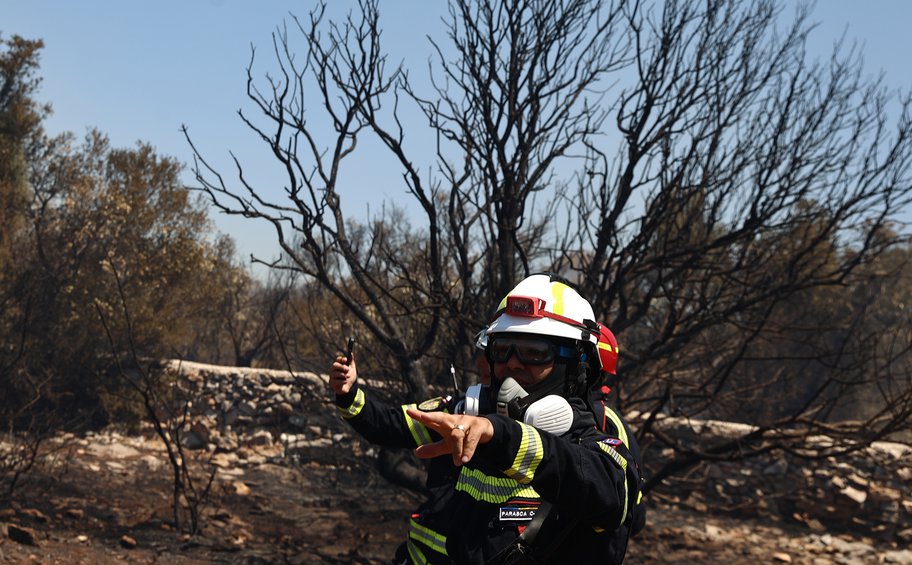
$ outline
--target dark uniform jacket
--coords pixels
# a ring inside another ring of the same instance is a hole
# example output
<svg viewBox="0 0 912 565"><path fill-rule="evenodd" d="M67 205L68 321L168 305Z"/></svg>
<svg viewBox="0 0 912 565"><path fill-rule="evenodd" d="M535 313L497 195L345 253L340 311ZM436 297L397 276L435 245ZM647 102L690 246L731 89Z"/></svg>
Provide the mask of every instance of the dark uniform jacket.
<svg viewBox="0 0 912 565"><path fill-rule="evenodd" d="M592 414L581 400L573 399L574 423L569 432L559 437L503 416L486 416L494 426L494 440L478 448L472 460L462 467L455 486L456 494L450 502L453 513L461 518L447 536L447 553L458 563L621 563L623 559L638 492L639 475L630 452L622 439L599 431ZM532 541L525 546L516 543L517 538L532 522L532 517L541 510L548 513Z"/></svg>
<svg viewBox="0 0 912 565"><path fill-rule="evenodd" d="M630 450L636 443L616 414L606 409L606 422L597 422L582 400L573 399L574 423L569 432L559 437L503 416L487 415L495 429L493 441L479 446L471 462L456 469L447 456L433 460L439 470L428 481L436 485L431 497L414 515L410 525L408 549L412 563L622 563L631 527L634 523L639 492L638 466ZM378 444L395 447L413 447L439 440L438 435L409 417L404 410L410 406L392 407L369 399L361 388L354 389L347 395L336 398L336 405L353 427L367 439ZM541 524L530 527L538 512ZM520 535L528 529L530 534L524 542Z"/></svg>

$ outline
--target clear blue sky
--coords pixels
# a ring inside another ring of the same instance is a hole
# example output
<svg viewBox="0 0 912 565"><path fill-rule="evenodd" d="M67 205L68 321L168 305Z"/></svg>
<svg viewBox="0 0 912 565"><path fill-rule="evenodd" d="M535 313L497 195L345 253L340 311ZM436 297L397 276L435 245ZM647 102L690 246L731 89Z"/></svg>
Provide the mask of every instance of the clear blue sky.
<svg viewBox="0 0 912 565"><path fill-rule="evenodd" d="M138 139L152 144L159 152L189 164L192 154L179 129L184 123L206 157L225 165L228 151L233 150L254 167L274 167L274 163L235 115L238 108L250 109L244 92L251 45L257 46L257 59L264 70L272 60L271 33L291 12L304 18L314 2L218 0L0 0L0 30L5 38L13 34L45 41L40 72L44 82L38 98L53 104L54 114L46 125L51 134L69 130L80 135L93 126L109 136L115 147L132 147ZM811 46L825 57L834 40L842 33L863 43L866 66L871 73L885 72L887 85L907 91L912 87L912 69L908 54L912 52L912 0L819 0L813 15L819 26L811 37ZM380 4L385 43L394 60L404 60L413 76L424 75L430 50L425 35L439 27L446 0L387 0ZM217 228L235 237L240 252L269 258L277 253L272 232L264 225L214 214ZM402 200L401 188L390 182L391 189L379 185L372 193L351 195L353 205L363 207L384 197ZM331 0L333 10L355 5L353 1ZM369 174L371 162L360 168Z"/></svg>

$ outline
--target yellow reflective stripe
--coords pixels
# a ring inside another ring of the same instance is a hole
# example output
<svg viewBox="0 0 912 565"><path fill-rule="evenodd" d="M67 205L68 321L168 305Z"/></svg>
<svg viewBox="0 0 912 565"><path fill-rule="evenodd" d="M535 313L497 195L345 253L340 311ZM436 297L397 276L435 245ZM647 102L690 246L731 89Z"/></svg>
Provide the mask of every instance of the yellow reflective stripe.
<svg viewBox="0 0 912 565"><path fill-rule="evenodd" d="M605 414L613 423L617 431L618 437L629 450L629 441L626 429L623 424L619 415L606 405L605 407ZM627 471L627 461L616 451L608 446L600 443L599 446L613 457L620 464L626 475ZM624 518L626 518L628 503L629 493L627 481L625 479L624 486L625 491L624 502ZM640 498L643 493L639 493ZM636 503L639 504L639 498ZM620 522L623 524L624 519Z"/></svg>
<svg viewBox="0 0 912 565"><path fill-rule="evenodd" d="M456 483L456 490L466 493L476 500L496 504L501 504L513 498L527 498L532 499L541 497L532 487L522 485L514 479L503 477L494 477L487 475L480 471L462 467Z"/></svg>
<svg viewBox="0 0 912 565"><path fill-rule="evenodd" d="M532 481L536 470L544 455L543 445L538 430L531 426L520 423L523 433L519 449L514 459L512 466L504 471L505 474L521 483L526 484Z"/></svg>
<svg viewBox="0 0 912 565"><path fill-rule="evenodd" d="M628 465L626 459L612 447L601 442L597 443L601 449L612 457L625 472L625 475Z"/></svg>
<svg viewBox="0 0 912 565"><path fill-rule="evenodd" d="M423 553L411 539L409 539L406 544L410 560L411 563L415 563L421 565L427 565L428 561L426 556Z"/></svg>
<svg viewBox="0 0 912 565"><path fill-rule="evenodd" d="M418 447L432 442L429 430L423 425L409 416L406 411L410 408L417 409L417 404L410 404L401 406L404 417L410 432Z"/></svg>
<svg viewBox="0 0 912 565"><path fill-rule="evenodd" d="M563 283L555 282L551 284L552 295L554 299L554 305L551 311L555 314L564 315L564 294L570 287Z"/></svg>
<svg viewBox="0 0 912 565"><path fill-rule="evenodd" d="M605 452L620 466L624 473L625 479L623 482L624 489L623 500L623 510L619 526L625 522L627 516L629 492L626 477L628 464L626 460L613 448L599 441L598 446Z"/></svg>
<svg viewBox="0 0 912 565"><path fill-rule="evenodd" d="M619 415L607 406L605 406L605 414L612 422L617 430L618 436L617 436L624 444L624 445L629 447L628 435Z"/></svg>
<svg viewBox="0 0 912 565"><path fill-rule="evenodd" d="M409 528L409 534L410 542L414 540L443 555L447 555L446 546L446 537L443 535L427 527L420 524L413 519L410 519Z"/></svg>
<svg viewBox="0 0 912 565"><path fill-rule="evenodd" d="M612 352L614 350L611 345L610 343L599 341L596 346L600 349L604 349L608 351L608 352Z"/></svg>
<svg viewBox="0 0 912 565"><path fill-rule="evenodd" d="M344 419L349 419L359 415L365 404L365 395L362 389L358 389L351 405L347 408L337 407Z"/></svg>

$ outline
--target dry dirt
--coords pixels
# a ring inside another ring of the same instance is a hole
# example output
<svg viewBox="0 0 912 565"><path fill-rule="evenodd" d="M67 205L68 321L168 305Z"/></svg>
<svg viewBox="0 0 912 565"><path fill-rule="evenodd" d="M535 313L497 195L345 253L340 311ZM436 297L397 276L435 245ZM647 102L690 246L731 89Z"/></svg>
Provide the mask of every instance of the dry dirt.
<svg viewBox="0 0 912 565"><path fill-rule="evenodd" d="M15 499L1 510L0 562L5 563L387 563L403 537L407 514L419 501L419 496L387 482L358 454L363 445L356 440L338 438L336 445L314 446L291 461L278 446L268 445L236 454L221 454L214 462L220 465L202 521L203 532L191 537L176 531L171 512L169 470L157 439L128 437L108 433L60 442L54 457L17 489ZM904 563L902 548L881 546L861 535L831 535L793 524L746 521L658 503L650 500L649 527L632 542L627 563ZM34 535L34 545L15 541L9 535L17 528Z"/></svg>

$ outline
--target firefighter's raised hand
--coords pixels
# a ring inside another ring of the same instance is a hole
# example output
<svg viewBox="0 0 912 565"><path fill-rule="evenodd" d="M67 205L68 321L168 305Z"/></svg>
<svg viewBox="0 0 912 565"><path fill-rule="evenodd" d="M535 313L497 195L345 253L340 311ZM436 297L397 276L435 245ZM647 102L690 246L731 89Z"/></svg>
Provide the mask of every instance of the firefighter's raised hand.
<svg viewBox="0 0 912 565"><path fill-rule="evenodd" d="M487 443L493 438L494 430L493 424L486 418L466 415L455 415L442 412L424 412L411 408L406 411L410 417L414 419L437 432L443 438L436 443L423 445L416 449L416 454L421 458L431 458L449 454L452 458L454 465L458 466L469 462L473 456L478 445Z"/></svg>
<svg viewBox="0 0 912 565"><path fill-rule="evenodd" d="M338 395L343 395L348 393L354 385L357 379L357 370L354 356L352 353L350 361L348 357L343 355L337 356L330 369L329 376L330 384L334 392Z"/></svg>

